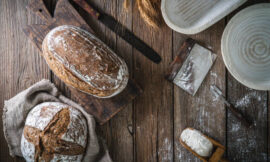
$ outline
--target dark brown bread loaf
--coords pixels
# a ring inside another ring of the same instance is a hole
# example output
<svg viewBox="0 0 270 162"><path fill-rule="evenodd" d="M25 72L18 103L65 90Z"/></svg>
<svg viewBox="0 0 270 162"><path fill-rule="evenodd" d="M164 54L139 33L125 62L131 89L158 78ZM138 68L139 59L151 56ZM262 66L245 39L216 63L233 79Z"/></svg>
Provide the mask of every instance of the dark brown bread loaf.
<svg viewBox="0 0 270 162"><path fill-rule="evenodd" d="M79 90L95 96L105 98L114 96L121 92L126 87L128 80L128 69L126 63L120 58L102 42L92 34L80 28L68 25L64 25L55 28L48 33L44 40L42 45L43 55L47 63L54 73L63 81L67 84Z"/></svg>
<svg viewBox="0 0 270 162"><path fill-rule="evenodd" d="M79 162L82 160L85 150L87 142L87 126L86 121L84 117L81 112L74 108L68 105L56 102L46 102L36 106L36 107L31 110L27 117L24 128L21 141L21 150L23 155L27 162L34 161L43 161L47 162L52 161L68 161Z"/></svg>

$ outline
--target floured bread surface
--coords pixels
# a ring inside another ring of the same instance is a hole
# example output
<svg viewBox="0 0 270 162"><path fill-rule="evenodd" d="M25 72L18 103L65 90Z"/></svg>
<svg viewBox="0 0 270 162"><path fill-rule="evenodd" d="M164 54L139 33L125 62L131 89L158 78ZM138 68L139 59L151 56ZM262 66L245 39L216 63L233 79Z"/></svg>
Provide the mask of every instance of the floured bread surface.
<svg viewBox="0 0 270 162"><path fill-rule="evenodd" d="M181 140L195 152L199 155L204 157L208 157L212 154L213 146L212 142L208 139L200 132L196 130L187 128L181 134Z"/></svg>
<svg viewBox="0 0 270 162"><path fill-rule="evenodd" d="M129 78L128 69L126 63L120 58L100 40L90 33L78 27L68 25L64 25L55 28L48 33L44 40L42 45L43 55L47 63L52 70L62 81L71 86L89 94L99 97L111 97L121 92L126 86L128 82L128 76Z"/></svg>
<svg viewBox="0 0 270 162"><path fill-rule="evenodd" d="M26 120L22 136L21 143L21 149L23 156L27 162L42 161L48 162L49 161L69 161L80 162L82 159L86 148L87 142L87 125L86 120L80 111L68 105L57 102L45 102L34 107L29 113Z"/></svg>

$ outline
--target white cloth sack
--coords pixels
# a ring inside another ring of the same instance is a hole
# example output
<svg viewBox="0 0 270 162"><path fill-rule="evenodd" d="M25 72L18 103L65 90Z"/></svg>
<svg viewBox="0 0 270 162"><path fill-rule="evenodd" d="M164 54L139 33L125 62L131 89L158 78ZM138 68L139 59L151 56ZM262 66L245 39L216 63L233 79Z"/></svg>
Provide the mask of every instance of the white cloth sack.
<svg viewBox="0 0 270 162"><path fill-rule="evenodd" d="M8 144L9 150L11 156L22 156L20 145L21 138L24 126L25 121L29 111L37 105L44 102L61 102L67 104L76 108L80 110L83 114L87 120L88 130L88 141L86 151L82 162L97 162L95 161L104 162L110 162L112 161L109 155L108 150L105 144L100 140L98 138L95 131L95 121L93 116L85 112L83 108L78 104L74 102L62 95L60 93L56 87L48 80L41 80L33 85L27 89L21 92L12 98L5 102L3 110L3 125L4 135Z"/></svg>

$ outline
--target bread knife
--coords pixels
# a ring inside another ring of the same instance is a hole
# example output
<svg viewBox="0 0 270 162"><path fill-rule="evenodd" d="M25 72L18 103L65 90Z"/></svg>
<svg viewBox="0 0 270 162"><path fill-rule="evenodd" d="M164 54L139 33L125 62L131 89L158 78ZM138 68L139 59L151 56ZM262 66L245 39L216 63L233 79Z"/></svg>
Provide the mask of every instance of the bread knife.
<svg viewBox="0 0 270 162"><path fill-rule="evenodd" d="M161 57L150 47L137 37L131 32L121 24L116 21L113 17L104 13L99 12L90 5L84 0L73 0L74 2L88 13L94 18L100 21L101 22L111 30L116 33L116 34L122 38L127 42L134 47L139 51L145 56L149 59L156 63L158 63L161 61Z"/></svg>
<svg viewBox="0 0 270 162"><path fill-rule="evenodd" d="M216 86L215 85L211 85L210 87L210 91L212 92L214 96L218 98L222 101L224 102L224 103L227 107L232 113L234 115L248 128L250 128L252 125L252 123L245 118L244 117L232 104L227 101L223 95L221 90Z"/></svg>

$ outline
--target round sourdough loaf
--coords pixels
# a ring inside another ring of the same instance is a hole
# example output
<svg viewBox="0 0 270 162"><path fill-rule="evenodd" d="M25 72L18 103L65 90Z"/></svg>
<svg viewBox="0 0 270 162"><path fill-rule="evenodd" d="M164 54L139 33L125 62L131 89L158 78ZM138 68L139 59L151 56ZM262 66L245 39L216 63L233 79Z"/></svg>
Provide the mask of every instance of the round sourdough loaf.
<svg viewBox="0 0 270 162"><path fill-rule="evenodd" d="M86 120L80 111L68 105L57 102L45 102L34 107L29 113L26 120L22 136L21 143L21 149L23 156L27 162L46 161L44 162L55 161L74 161L78 162L82 160L86 148L87 140L87 125Z"/></svg>
<svg viewBox="0 0 270 162"><path fill-rule="evenodd" d="M128 68L125 62L119 57L108 47L96 37L90 33L78 27L67 25L54 28L50 31L45 38L42 45L43 55L48 65L57 76L68 85L86 93L102 98L106 98L114 96L120 93L126 86L128 82L129 73L128 72Z"/></svg>

